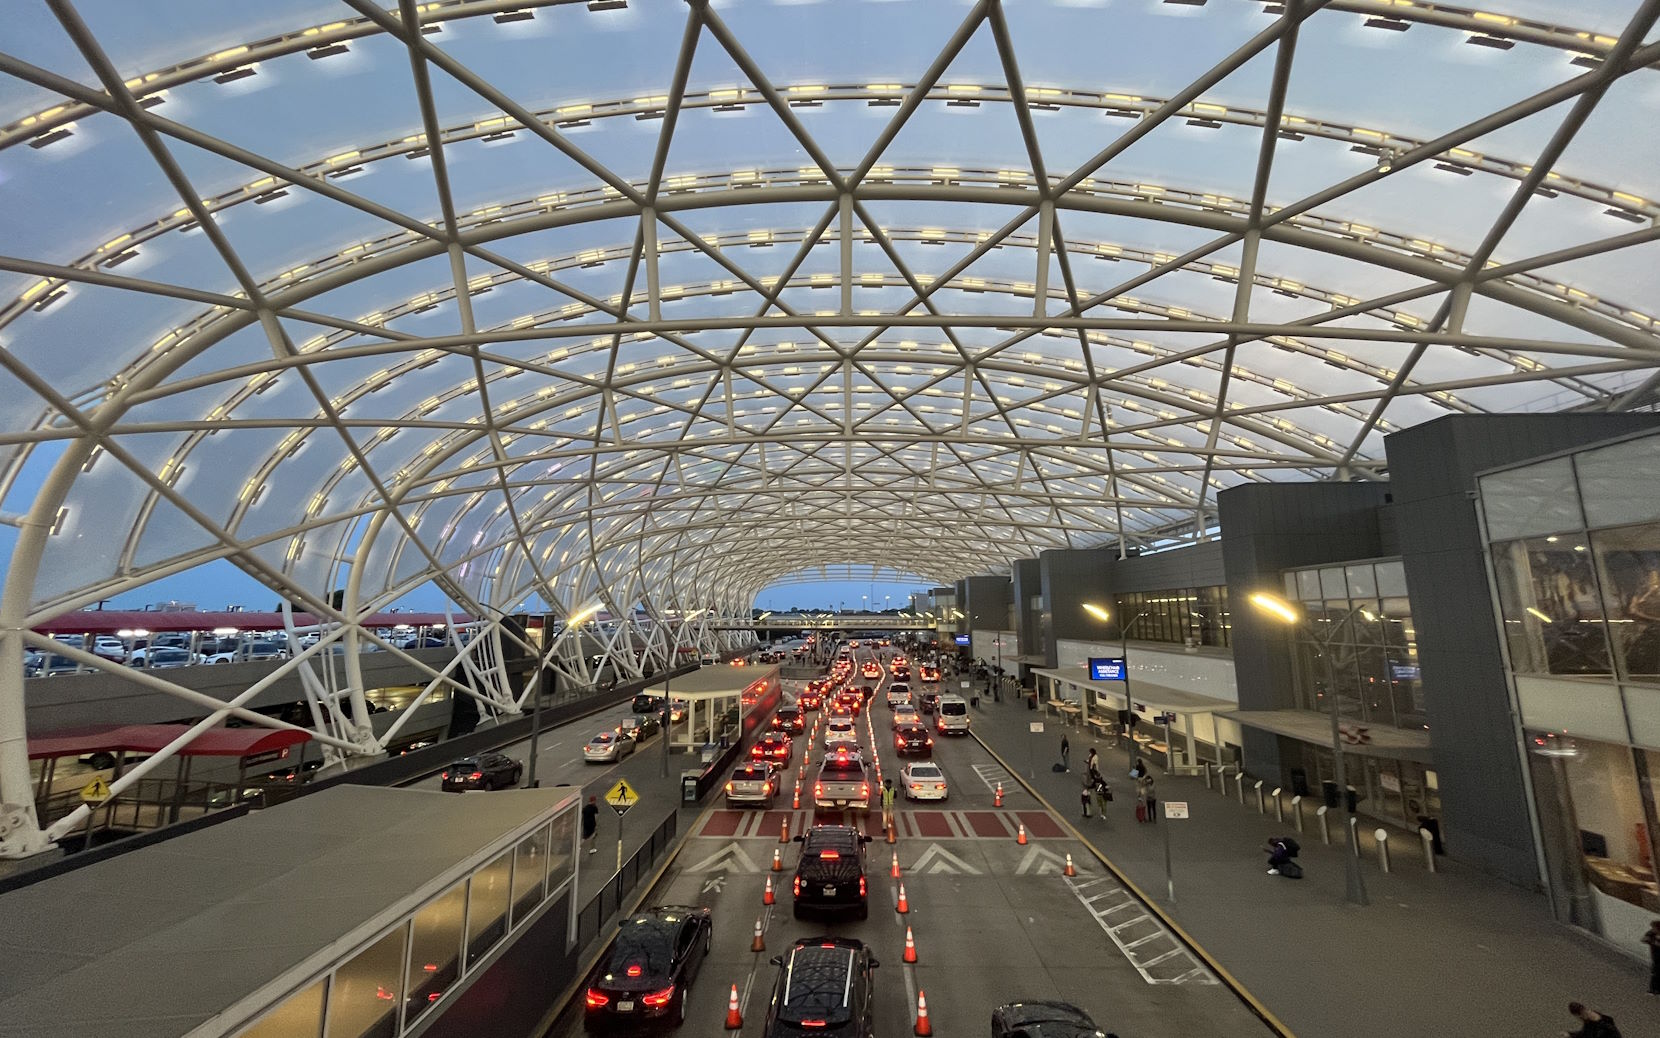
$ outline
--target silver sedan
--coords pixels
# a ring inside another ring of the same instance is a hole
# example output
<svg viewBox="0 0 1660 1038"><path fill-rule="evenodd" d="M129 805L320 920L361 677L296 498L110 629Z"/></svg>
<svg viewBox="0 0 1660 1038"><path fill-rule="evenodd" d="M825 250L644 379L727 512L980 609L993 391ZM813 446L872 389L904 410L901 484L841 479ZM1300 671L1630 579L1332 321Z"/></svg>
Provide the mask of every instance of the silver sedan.
<svg viewBox="0 0 1660 1038"><path fill-rule="evenodd" d="M605 731L597 734L585 745L583 750L585 761L592 763L614 763L631 753L635 747L635 742L632 738L620 735L613 731Z"/></svg>

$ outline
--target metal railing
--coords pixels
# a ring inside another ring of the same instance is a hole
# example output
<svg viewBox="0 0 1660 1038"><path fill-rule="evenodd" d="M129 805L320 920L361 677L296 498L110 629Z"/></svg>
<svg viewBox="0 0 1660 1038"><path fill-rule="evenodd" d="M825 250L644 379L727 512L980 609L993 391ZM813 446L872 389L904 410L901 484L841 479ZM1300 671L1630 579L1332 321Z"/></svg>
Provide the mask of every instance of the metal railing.
<svg viewBox="0 0 1660 1038"><path fill-rule="evenodd" d="M622 866L578 913L576 931L576 947L585 947L604 932L606 924L621 908L624 901L642 881L649 878L661 858L675 842L679 823L679 811L670 812L640 847L626 859Z"/></svg>

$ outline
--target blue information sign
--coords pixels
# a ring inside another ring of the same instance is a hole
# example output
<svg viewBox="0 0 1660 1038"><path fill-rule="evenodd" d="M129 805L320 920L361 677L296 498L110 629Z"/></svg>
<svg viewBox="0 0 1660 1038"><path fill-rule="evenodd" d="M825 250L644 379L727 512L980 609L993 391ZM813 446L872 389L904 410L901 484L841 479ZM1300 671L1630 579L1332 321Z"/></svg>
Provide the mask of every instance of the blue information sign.
<svg viewBox="0 0 1660 1038"><path fill-rule="evenodd" d="M1105 658L1089 658L1088 663L1090 680L1097 681L1121 681L1126 680L1126 671L1125 660L1121 657L1109 657Z"/></svg>
<svg viewBox="0 0 1660 1038"><path fill-rule="evenodd" d="M954 644L961 646L967 646L971 644L971 635L967 634L954 634Z"/></svg>

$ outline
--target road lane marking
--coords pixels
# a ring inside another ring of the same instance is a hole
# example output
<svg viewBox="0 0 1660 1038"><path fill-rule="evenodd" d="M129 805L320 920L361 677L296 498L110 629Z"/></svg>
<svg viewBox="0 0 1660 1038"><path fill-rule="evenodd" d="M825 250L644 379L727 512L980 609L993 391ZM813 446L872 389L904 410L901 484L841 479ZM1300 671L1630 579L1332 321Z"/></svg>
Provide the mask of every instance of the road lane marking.
<svg viewBox="0 0 1660 1038"><path fill-rule="evenodd" d="M1213 973L1202 966L1192 954L1159 919L1121 888L1092 896L1086 893L1087 888L1097 886L1097 881L1075 882L1071 877L1063 877L1063 883L1127 960L1149 985L1173 985L1188 984L1215 985L1220 983ZM1095 903L1114 893L1122 895L1124 900L1108 908L1098 908ZM1151 927L1151 931L1132 937L1120 937L1123 933L1139 927ZM1108 917L1127 910L1136 912L1131 918L1117 917L1123 921L1109 922ZM1145 954L1140 951L1145 945L1148 949Z"/></svg>
<svg viewBox="0 0 1660 1038"><path fill-rule="evenodd" d="M982 871L936 843L930 843L921 855L903 871L911 874L982 875Z"/></svg>

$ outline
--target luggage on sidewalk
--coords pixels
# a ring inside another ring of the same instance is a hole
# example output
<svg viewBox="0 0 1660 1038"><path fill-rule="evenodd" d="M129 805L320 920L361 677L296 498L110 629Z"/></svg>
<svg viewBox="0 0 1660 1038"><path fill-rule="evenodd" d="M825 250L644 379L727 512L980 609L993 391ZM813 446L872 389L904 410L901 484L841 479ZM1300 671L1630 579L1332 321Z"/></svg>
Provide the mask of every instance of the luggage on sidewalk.
<svg viewBox="0 0 1660 1038"><path fill-rule="evenodd" d="M1137 804L1135 813L1137 823L1144 823L1147 819L1147 811L1146 804L1143 802Z"/></svg>
<svg viewBox="0 0 1660 1038"><path fill-rule="evenodd" d="M1279 866L1279 875L1285 878L1294 879L1299 879L1303 878L1303 869L1299 864L1293 861L1289 861Z"/></svg>
<svg viewBox="0 0 1660 1038"><path fill-rule="evenodd" d="M1064 764L1060 763L1056 763L1052 765L1052 771L1056 773L1063 773L1068 770Z"/></svg>

